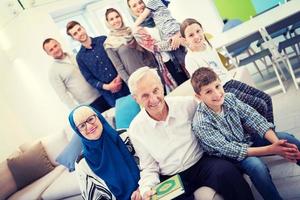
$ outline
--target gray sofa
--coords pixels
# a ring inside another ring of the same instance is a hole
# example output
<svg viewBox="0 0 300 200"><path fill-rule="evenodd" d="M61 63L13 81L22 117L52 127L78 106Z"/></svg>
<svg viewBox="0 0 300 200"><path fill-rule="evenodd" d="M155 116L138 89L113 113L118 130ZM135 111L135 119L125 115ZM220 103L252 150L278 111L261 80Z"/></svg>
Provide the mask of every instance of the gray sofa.
<svg viewBox="0 0 300 200"><path fill-rule="evenodd" d="M77 200L82 199L77 181L76 175L74 172L70 173L67 169L59 165L55 161L55 159L68 143L72 133L72 132L68 126L63 132L45 137L40 139L45 148L50 160L55 166L54 170L20 190L13 193L8 199L11 200L23 200L42 199L46 200L63 199ZM295 200L300 199L300 169L295 163L289 163L280 157L278 156L264 157L264 159L270 168L271 173L275 183L284 199ZM194 193L197 200L221 200L224 199L213 190L207 187L201 187ZM230 71L234 78L234 79L242 81L250 85L255 86L248 71L244 68L239 68ZM171 96L180 96L193 95L194 93L189 81L187 81L178 87L169 94ZM113 125L114 117L114 108L102 114ZM244 176L249 183L257 200L262 199L256 191L248 177ZM31 144L26 144L25 146L30 146ZM37 142L33 141L32 144Z"/></svg>

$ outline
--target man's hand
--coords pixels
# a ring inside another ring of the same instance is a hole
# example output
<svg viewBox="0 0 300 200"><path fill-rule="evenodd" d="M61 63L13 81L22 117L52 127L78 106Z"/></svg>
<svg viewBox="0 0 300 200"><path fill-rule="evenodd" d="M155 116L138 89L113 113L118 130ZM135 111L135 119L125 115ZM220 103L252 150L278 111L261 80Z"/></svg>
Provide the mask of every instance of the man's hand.
<svg viewBox="0 0 300 200"><path fill-rule="evenodd" d="M110 82L111 83L105 84L103 85L103 89L111 91L113 93L115 93L121 90L122 86L122 80L119 75L114 79Z"/></svg>
<svg viewBox="0 0 300 200"><path fill-rule="evenodd" d="M139 191L139 189L137 189L137 190L133 192L131 196L131 200L142 200L142 197Z"/></svg>
<svg viewBox="0 0 300 200"><path fill-rule="evenodd" d="M176 50L183 42L184 44L184 41L181 36L179 32L177 33L173 36L172 36L170 40L171 40L171 46L172 50Z"/></svg>

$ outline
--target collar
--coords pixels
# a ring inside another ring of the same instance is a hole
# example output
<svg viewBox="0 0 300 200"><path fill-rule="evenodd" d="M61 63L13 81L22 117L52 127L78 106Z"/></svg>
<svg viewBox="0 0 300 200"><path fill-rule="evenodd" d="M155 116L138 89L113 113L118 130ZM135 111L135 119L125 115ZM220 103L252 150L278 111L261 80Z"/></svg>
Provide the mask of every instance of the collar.
<svg viewBox="0 0 300 200"><path fill-rule="evenodd" d="M169 98L165 98L165 101L168 107L168 114L166 120L162 123L168 123L170 119L175 119L176 117L176 112L171 105L171 104L168 99ZM155 119L151 118L145 109L144 107L141 111L141 115L142 114L144 118L146 118L148 122L152 128L156 128L156 127L160 122L161 124L161 121L153 120Z"/></svg>
<svg viewBox="0 0 300 200"><path fill-rule="evenodd" d="M90 37L91 39L91 44L92 50L96 44L96 38ZM86 46L81 45L81 49L86 52L87 51L91 49L84 47Z"/></svg>
<svg viewBox="0 0 300 200"><path fill-rule="evenodd" d="M64 52L63 55L64 53L64 58L60 59L54 59L55 62L62 63L67 63L66 60L66 59L71 57L70 56L68 53Z"/></svg>
<svg viewBox="0 0 300 200"><path fill-rule="evenodd" d="M223 112L225 117L232 108L233 110L236 104L234 100L235 97L234 94L228 93L226 93L224 97L224 102L222 106ZM198 112L202 113L206 113L215 117L216 115L220 116L219 115L209 108L205 103L201 102L199 107L198 108Z"/></svg>

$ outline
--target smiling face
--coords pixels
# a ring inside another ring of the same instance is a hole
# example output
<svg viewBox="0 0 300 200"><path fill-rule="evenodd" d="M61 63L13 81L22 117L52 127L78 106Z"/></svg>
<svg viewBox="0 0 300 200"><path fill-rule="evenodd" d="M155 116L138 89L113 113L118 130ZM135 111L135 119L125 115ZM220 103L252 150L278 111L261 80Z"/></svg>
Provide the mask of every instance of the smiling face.
<svg viewBox="0 0 300 200"><path fill-rule="evenodd" d="M133 15L137 17L144 11L145 7L145 5L143 1L141 0L128 0L127 3L128 1L128 5L131 10Z"/></svg>
<svg viewBox="0 0 300 200"><path fill-rule="evenodd" d="M205 38L203 30L199 24L195 23L188 25L184 31L185 39L186 39L186 43L191 50L193 51L200 50L204 47L205 47Z"/></svg>
<svg viewBox="0 0 300 200"><path fill-rule="evenodd" d="M139 105L140 105L145 108L145 109L152 118L157 119L156 115L157 116L163 116L167 114L167 110L166 108L167 106L164 99L164 92L163 87L160 81L155 77L151 74L145 74L143 78L139 81L136 87L134 97Z"/></svg>
<svg viewBox="0 0 300 200"><path fill-rule="evenodd" d="M68 31L71 36L74 40L79 41L81 43L83 43L87 41L89 37L88 36L85 30L82 26L77 24L78 25L76 25Z"/></svg>
<svg viewBox="0 0 300 200"><path fill-rule="evenodd" d="M107 14L106 18L108 23L111 26L115 29L120 29L123 25L122 17L120 16L118 12L109 12L111 13Z"/></svg>
<svg viewBox="0 0 300 200"><path fill-rule="evenodd" d="M204 102L207 106L213 110L218 113L221 112L221 109L224 102L224 95L225 93L220 80L218 79L212 82L207 85L201 87L199 93L195 95L200 101Z"/></svg>
<svg viewBox="0 0 300 200"><path fill-rule="evenodd" d="M47 54L52 57L56 59L62 59L64 56L64 54L60 44L55 40L50 40L49 42L44 44L44 49Z"/></svg>
<svg viewBox="0 0 300 200"><path fill-rule="evenodd" d="M102 134L103 128L102 124L94 111L90 108L85 106L81 106L74 111L73 116L74 122L77 128L77 129L86 139L91 140L96 140L100 138Z"/></svg>

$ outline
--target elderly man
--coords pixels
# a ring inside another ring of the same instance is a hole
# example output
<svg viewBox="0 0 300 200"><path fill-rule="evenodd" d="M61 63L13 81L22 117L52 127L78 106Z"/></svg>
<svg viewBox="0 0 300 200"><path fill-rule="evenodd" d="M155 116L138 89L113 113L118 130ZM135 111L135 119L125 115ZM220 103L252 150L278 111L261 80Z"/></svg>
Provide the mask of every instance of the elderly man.
<svg viewBox="0 0 300 200"><path fill-rule="evenodd" d="M45 52L54 59L51 67L49 71L49 79L50 83L61 100L65 104L71 109L72 109L81 104L86 104L92 106L100 112L104 112L106 110L110 108L110 107L105 100L99 93L99 92L90 85L84 78L80 72L76 61L74 57L63 51L59 42L52 38L48 38L44 40L44 41L42 46Z"/></svg>
<svg viewBox="0 0 300 200"><path fill-rule="evenodd" d="M164 98L163 92L163 86L158 75L155 70L147 67L143 67L134 72L130 77L128 83L130 91L137 103L144 108L141 111L134 119L131 124L128 132L135 149L140 160L141 176L139 183L140 194L136 193L132 194L132 199L139 200L142 195L144 199L149 199L153 193L151 189L160 182L170 177L175 174L179 174L185 188L185 193L175 199L194 199L193 192L201 186L206 186L211 188L228 200L239 199L254 199L249 187L238 170L229 162L218 158L206 155L199 145L191 130L191 123L197 104L193 97L176 97Z"/></svg>

